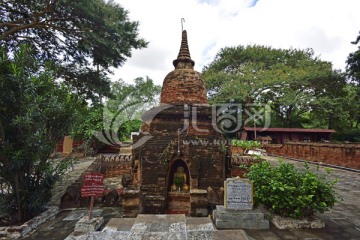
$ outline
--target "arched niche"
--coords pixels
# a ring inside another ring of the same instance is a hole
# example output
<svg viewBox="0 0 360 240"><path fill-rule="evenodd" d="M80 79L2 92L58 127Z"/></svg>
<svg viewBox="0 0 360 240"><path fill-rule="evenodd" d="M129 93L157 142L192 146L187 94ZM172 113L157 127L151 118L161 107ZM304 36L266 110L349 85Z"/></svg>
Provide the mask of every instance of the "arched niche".
<svg viewBox="0 0 360 240"><path fill-rule="evenodd" d="M189 169L186 163L181 159L175 159L170 166L168 176L168 191L171 191L171 187L174 183L174 175L178 168L178 167L182 167L184 168L184 172L186 176L186 182L185 182L189 187L190 185L190 178Z"/></svg>

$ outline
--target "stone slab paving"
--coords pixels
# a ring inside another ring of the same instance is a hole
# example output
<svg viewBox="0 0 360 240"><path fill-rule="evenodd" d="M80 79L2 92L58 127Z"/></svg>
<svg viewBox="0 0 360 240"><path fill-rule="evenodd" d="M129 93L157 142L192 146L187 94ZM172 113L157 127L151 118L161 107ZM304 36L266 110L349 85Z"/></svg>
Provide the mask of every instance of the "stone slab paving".
<svg viewBox="0 0 360 240"><path fill-rule="evenodd" d="M231 240L235 239L242 240L247 240L248 238L245 232L241 230L229 230L217 231L210 218L195 218L187 217L183 214L163 215L149 215L139 214L136 219L132 219L130 220L125 218L111 219L101 232L78 233L74 232L66 238L66 240L101 239L137 240L159 239L180 240L190 239L205 240Z"/></svg>
<svg viewBox="0 0 360 240"><path fill-rule="evenodd" d="M39 227L30 235L27 237L21 239L26 240L62 240L66 238L70 234L74 231L75 226L76 222L80 220L84 216L88 213L88 209L67 209L62 211L53 219L43 224ZM120 208L110 207L105 207L99 208L95 207L93 211L93 217L104 217L104 221L107 223L110 219L115 218L122 218L122 213Z"/></svg>

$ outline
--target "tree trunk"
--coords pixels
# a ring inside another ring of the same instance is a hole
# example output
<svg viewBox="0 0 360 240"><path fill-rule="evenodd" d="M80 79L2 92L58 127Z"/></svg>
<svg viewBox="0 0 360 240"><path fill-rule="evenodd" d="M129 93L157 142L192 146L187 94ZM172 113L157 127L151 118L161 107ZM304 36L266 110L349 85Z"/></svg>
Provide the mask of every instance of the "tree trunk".
<svg viewBox="0 0 360 240"><path fill-rule="evenodd" d="M100 75L99 64L97 64L97 71L98 79L100 79ZM102 96L103 95L99 94L99 101L102 106Z"/></svg>
<svg viewBox="0 0 360 240"><path fill-rule="evenodd" d="M17 210L17 221L20 223L22 221L21 204L20 200L19 183L19 175L17 172L15 175L15 188L16 194Z"/></svg>
<svg viewBox="0 0 360 240"><path fill-rule="evenodd" d="M292 110L292 106L289 106L289 108L286 112L286 117L287 127L291 128L292 126L292 116L291 118Z"/></svg>
<svg viewBox="0 0 360 240"><path fill-rule="evenodd" d="M5 136L3 135L5 135L2 124L1 119L0 122L0 146L2 143L3 142L5 141Z"/></svg>
<svg viewBox="0 0 360 240"><path fill-rule="evenodd" d="M244 127L248 127L248 124L250 120L249 118L251 117L249 116L250 110L250 106L251 100L249 96L246 97L246 102L245 106L246 108L246 112L244 109Z"/></svg>

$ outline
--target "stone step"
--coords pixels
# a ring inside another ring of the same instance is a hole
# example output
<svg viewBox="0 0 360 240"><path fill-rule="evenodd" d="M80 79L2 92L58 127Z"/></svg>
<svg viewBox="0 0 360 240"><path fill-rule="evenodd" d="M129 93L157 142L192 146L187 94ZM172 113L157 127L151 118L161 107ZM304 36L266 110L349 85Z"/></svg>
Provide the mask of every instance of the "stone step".
<svg viewBox="0 0 360 240"><path fill-rule="evenodd" d="M240 230L225 230L221 231L202 231L180 232L141 232L137 233L125 231L107 232L90 232L83 235L79 235L78 233L73 233L64 240L75 240L92 239L96 240L111 239L169 239L173 240L194 239L205 240L209 239L214 240L249 240L249 238L244 231Z"/></svg>
<svg viewBox="0 0 360 240"><path fill-rule="evenodd" d="M248 240L249 238L243 230L216 230L210 218L205 217L201 218L186 217L182 214L164 215L139 214L135 219L127 219L123 218L111 219L101 232L96 232L94 231L81 234L72 232L65 240L86 239L201 239L224 240L231 240L235 239L240 240Z"/></svg>
<svg viewBox="0 0 360 240"><path fill-rule="evenodd" d="M244 219L240 221L232 220L224 220L216 219L215 222L216 227L219 229L269 229L269 221L264 219L260 220L252 219Z"/></svg>
<svg viewBox="0 0 360 240"><path fill-rule="evenodd" d="M245 210L237 210L225 209L224 206L217 205L215 210L213 212L213 218L215 225L218 229L269 229L269 221L264 218L264 214L261 210L257 209Z"/></svg>
<svg viewBox="0 0 360 240"><path fill-rule="evenodd" d="M216 207L215 214L214 214L218 220L219 219L226 221L233 221L250 219L253 220L260 220L264 219L264 213L258 209L246 210L228 210L223 207L225 206L217 205Z"/></svg>

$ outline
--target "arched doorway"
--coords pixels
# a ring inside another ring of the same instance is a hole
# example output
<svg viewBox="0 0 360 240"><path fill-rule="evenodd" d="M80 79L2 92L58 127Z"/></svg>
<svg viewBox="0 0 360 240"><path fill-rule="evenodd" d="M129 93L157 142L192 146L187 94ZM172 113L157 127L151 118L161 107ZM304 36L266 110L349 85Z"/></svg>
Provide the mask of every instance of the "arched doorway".
<svg viewBox="0 0 360 240"><path fill-rule="evenodd" d="M170 165L167 182L167 187L168 192L167 201L167 214L184 214L188 215L190 211L190 176L189 169L187 165L184 161L180 159L175 159ZM179 179L183 179L183 181L179 181Z"/></svg>

